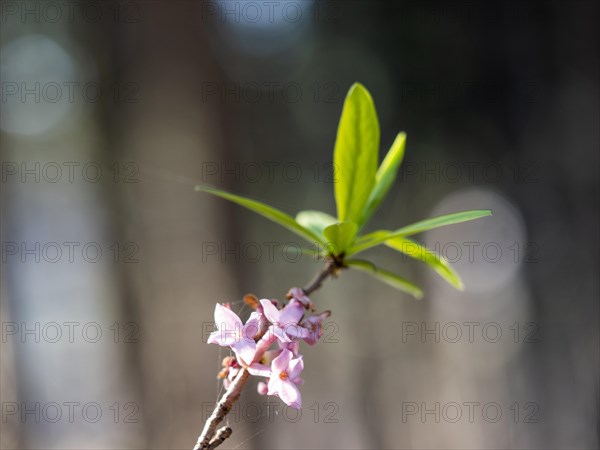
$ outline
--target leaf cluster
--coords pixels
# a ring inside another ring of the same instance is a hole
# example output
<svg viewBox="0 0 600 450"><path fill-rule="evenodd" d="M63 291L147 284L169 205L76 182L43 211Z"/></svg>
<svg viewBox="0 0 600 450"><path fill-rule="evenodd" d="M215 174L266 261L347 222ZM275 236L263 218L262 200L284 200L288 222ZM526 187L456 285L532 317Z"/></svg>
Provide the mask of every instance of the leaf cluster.
<svg viewBox="0 0 600 450"><path fill-rule="evenodd" d="M325 212L311 210L301 211L294 217L261 202L203 185L195 187L199 191L207 192L231 201L249 209L286 228L316 246L316 250L309 249L306 253L315 253L335 263L340 268L354 268L365 272L392 286L419 298L423 295L422 290L413 283L368 261L355 258L360 252L382 245L425 263L451 285L461 291L464 287L459 276L444 257L413 240L411 236L440 227L468 221L491 215L491 210L473 210L458 212L424 220L392 230L379 230L364 234L360 233L377 210L393 185L405 154L406 134L400 131L382 162L378 166L379 154L380 128L373 99L365 87L357 82L350 89L346 97L338 128L334 151L334 165L336 172L334 192L337 209L337 218Z"/></svg>

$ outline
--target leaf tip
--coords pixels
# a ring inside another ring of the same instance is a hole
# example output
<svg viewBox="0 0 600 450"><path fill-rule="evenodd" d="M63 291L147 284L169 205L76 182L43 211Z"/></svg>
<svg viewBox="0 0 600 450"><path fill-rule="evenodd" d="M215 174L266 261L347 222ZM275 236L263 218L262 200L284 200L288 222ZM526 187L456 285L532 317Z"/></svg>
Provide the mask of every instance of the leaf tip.
<svg viewBox="0 0 600 450"><path fill-rule="evenodd" d="M455 271L451 269L450 270L451 276L449 277L444 277L449 284L457 290L461 292L465 292L465 286L463 281L459 274ZM441 259L447 262L441 255L440 258Z"/></svg>
<svg viewBox="0 0 600 450"><path fill-rule="evenodd" d="M362 83L358 82L354 82L350 88L347 95L349 97L353 95L360 95L368 98L372 100L370 92L368 90Z"/></svg>
<svg viewBox="0 0 600 450"><path fill-rule="evenodd" d="M355 81L351 86L349 90L350 93L356 89L361 89L366 91L366 90L365 86L361 83L357 81Z"/></svg>
<svg viewBox="0 0 600 450"><path fill-rule="evenodd" d="M413 297L417 300L421 300L424 296L424 292L421 290L419 290L412 293Z"/></svg>

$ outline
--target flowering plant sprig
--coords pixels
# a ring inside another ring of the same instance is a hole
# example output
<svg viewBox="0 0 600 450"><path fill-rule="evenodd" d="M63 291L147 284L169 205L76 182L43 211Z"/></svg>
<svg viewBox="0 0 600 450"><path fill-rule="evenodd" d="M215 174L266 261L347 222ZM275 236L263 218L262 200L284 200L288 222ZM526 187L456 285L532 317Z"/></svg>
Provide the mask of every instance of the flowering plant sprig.
<svg viewBox="0 0 600 450"><path fill-rule="evenodd" d="M337 208L337 217L315 210L300 211L294 218L275 208L261 202L203 185L197 186L196 190L219 196L252 210L304 238L316 248L306 250L305 254L316 254L325 261L325 266L305 288L293 288L287 293L288 304L280 304L275 300L261 299L249 295L244 299L254 310L245 324L227 305L216 304L215 319L217 328L207 342L231 348L236 357L225 357L219 377L223 379L226 390L206 423L194 449L214 449L232 434L228 426L216 429L231 409L250 375L264 377L265 381L258 383L258 393L278 396L290 407L301 408L301 396L298 387L302 382L300 376L305 362L299 352L299 341L303 340L310 345L316 344L322 333L322 322L330 315L329 311L314 315L315 307L309 297L329 277L336 277L343 269L354 268L364 271L392 286L419 298L423 296L422 290L413 283L368 261L355 258L358 253L380 245L385 245L408 256L424 262L456 289L463 290L463 284L459 276L442 256L409 238L418 233L491 215L491 210L468 210L424 220L392 230L379 230L364 234L360 234L393 185L404 155L406 134L402 132L398 134L386 156L378 167L380 129L372 97L363 85L355 83L350 89L345 99L334 148L334 165L336 172L334 191Z"/></svg>
<svg viewBox="0 0 600 450"><path fill-rule="evenodd" d="M237 357L226 357L223 362L224 369L219 373L219 377L225 379L224 384L226 389L242 367L246 368L251 375L265 377L267 381L258 385L259 394L277 395L289 406L297 409L301 408L301 395L296 385L303 384L299 376L304 366L302 357L299 353L299 340L303 340L311 345L316 344L322 335L322 321L330 315L329 311L316 315L305 315L305 309L312 303L303 303L300 299L309 299L301 289L293 288L288 294L290 301L279 309L277 301L263 299L258 303L252 295L246 296L247 302L256 309L244 325L239 317L225 305L217 304L215 308L215 321L218 328L209 336L208 343L214 343L231 348ZM269 350L275 342L278 348Z"/></svg>

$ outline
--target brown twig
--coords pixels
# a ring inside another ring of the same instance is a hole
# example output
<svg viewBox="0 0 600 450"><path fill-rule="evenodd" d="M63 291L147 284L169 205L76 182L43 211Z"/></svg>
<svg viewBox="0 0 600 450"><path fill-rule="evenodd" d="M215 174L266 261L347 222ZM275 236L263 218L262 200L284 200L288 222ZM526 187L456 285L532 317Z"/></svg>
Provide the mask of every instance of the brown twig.
<svg viewBox="0 0 600 450"><path fill-rule="evenodd" d="M307 286L303 288L304 295L309 295L313 292L320 288L324 280L325 280L330 276L336 276L338 272L343 266L340 260L331 258L326 260L326 263L322 270L317 273L313 279L309 282Z"/></svg>
<svg viewBox="0 0 600 450"><path fill-rule="evenodd" d="M245 368L241 368L235 378L214 408L213 412L207 420L195 446L193 450L213 450L225 441L232 433L232 429L226 426L217 431L217 427L231 410L235 402L239 399L241 392L249 377L249 371ZM325 265L321 271L317 273L314 277L302 291L308 295L320 288L323 282L330 276L336 276L338 272L343 266L340 260L331 258L327 260ZM260 339L262 335L256 337L256 340ZM259 358L263 355L258 355L254 359Z"/></svg>
<svg viewBox="0 0 600 450"><path fill-rule="evenodd" d="M213 450L226 440L227 438L231 436L232 432L232 430L230 427L226 426L218 430L214 438L210 442L207 450Z"/></svg>
<svg viewBox="0 0 600 450"><path fill-rule="evenodd" d="M244 386L249 376L249 372L246 368L242 368L237 375L215 407L211 415L208 419L202 432L193 450L208 449L211 444L215 446L211 448L215 448L227 438L225 437L218 443L213 438L217 427L231 410L235 402L239 397Z"/></svg>

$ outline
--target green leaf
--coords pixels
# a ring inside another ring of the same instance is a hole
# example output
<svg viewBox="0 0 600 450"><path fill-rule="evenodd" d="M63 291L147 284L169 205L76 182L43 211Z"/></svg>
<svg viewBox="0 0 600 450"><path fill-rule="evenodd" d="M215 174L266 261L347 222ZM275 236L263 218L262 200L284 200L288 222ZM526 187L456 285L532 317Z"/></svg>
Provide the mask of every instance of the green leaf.
<svg viewBox="0 0 600 450"><path fill-rule="evenodd" d="M334 187L338 218L340 222L350 221L356 223L362 214L375 182L375 175L377 167L380 131L374 103L368 91L359 83L354 83L350 89L346 97L338 128L334 152L334 166L336 170L336 180Z"/></svg>
<svg viewBox="0 0 600 450"><path fill-rule="evenodd" d="M492 215L492 210L469 210L440 216L424 220L401 228L394 231L391 237L400 236L408 236L444 226L465 222Z"/></svg>
<svg viewBox="0 0 600 450"><path fill-rule="evenodd" d="M393 273L377 267L372 263L368 261L355 259L350 259L345 261L346 266L347 265L368 273L386 283L398 289L408 293L417 299L421 299L423 296L423 291L416 285L394 274Z"/></svg>
<svg viewBox="0 0 600 450"><path fill-rule="evenodd" d="M352 222L343 222L341 223L336 223L325 228L324 233L323 233L325 237L333 247L328 249L333 254L339 255L345 251L353 242L358 228L356 224Z"/></svg>
<svg viewBox="0 0 600 450"><path fill-rule="evenodd" d="M417 222L393 231L380 230L361 236L347 252L348 255L357 253L381 244L389 239L397 237L409 236L440 227L448 225L460 223L492 215L492 210L472 210L449 214Z"/></svg>
<svg viewBox="0 0 600 450"><path fill-rule="evenodd" d="M296 220L299 224L308 229L321 236L323 235L323 230L327 227L337 222L337 219L330 215L326 213L318 211L312 210L307 210L301 211L296 215Z"/></svg>
<svg viewBox="0 0 600 450"><path fill-rule="evenodd" d="M407 238L401 237L396 237L385 241L385 245L409 256L425 263L428 265L452 286L459 290L463 290L464 286L460 277L452 268L447 260L437 253Z"/></svg>
<svg viewBox="0 0 600 450"><path fill-rule="evenodd" d="M380 166L376 174L375 184L370 194L367 205L359 222L360 226L364 225L376 211L388 192L395 180L399 168L402 162L405 152L406 134L401 131L397 136L386 156Z"/></svg>
<svg viewBox="0 0 600 450"><path fill-rule="evenodd" d="M358 253L378 245L382 244L385 240L389 238L392 232L388 230L378 230L359 237L352 246L346 252L347 256Z"/></svg>
<svg viewBox="0 0 600 450"><path fill-rule="evenodd" d="M311 243L317 243L326 244L323 238L312 231L304 227L295 221L292 217L277 209L255 200L250 199L223 191L218 189L203 185L199 185L195 187L196 191L206 192L231 201L263 216L297 234Z"/></svg>

